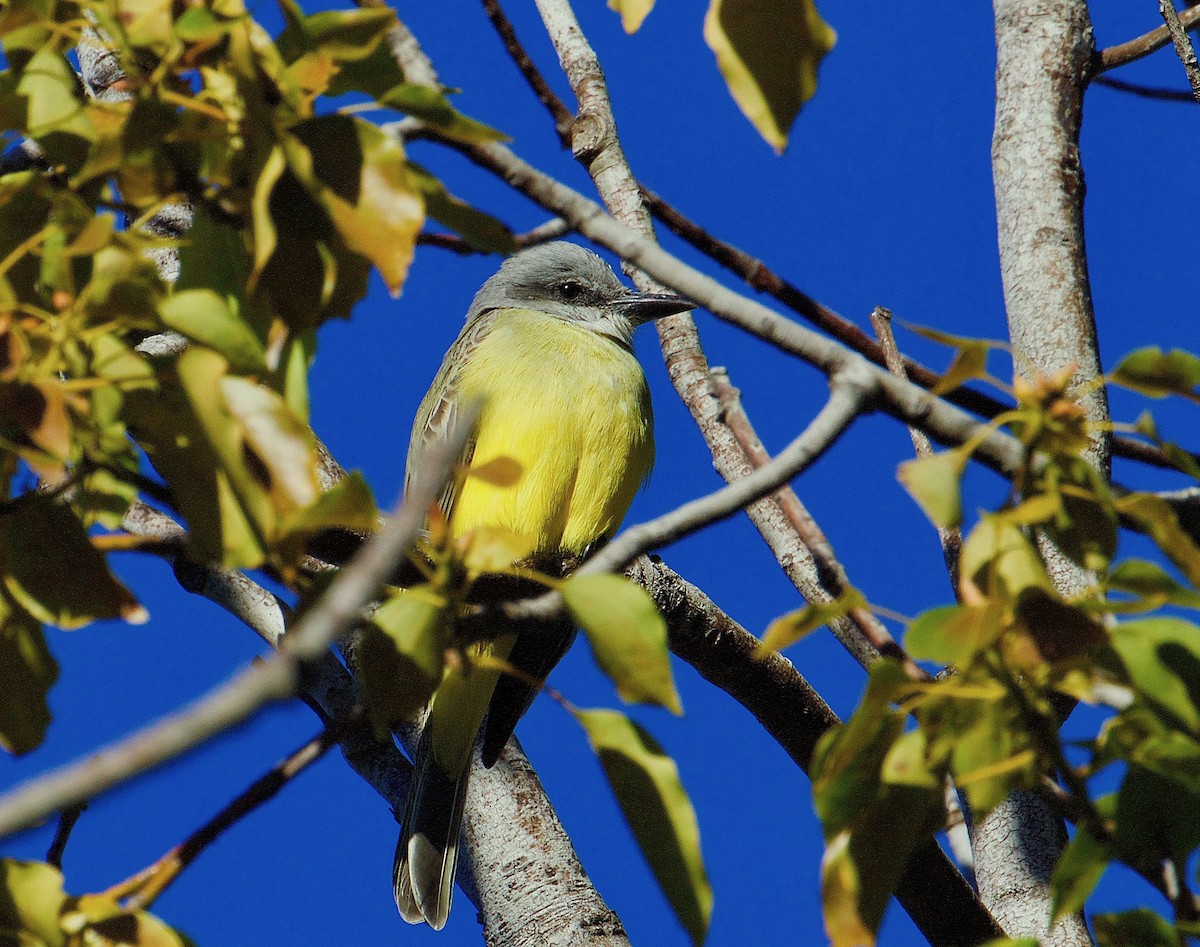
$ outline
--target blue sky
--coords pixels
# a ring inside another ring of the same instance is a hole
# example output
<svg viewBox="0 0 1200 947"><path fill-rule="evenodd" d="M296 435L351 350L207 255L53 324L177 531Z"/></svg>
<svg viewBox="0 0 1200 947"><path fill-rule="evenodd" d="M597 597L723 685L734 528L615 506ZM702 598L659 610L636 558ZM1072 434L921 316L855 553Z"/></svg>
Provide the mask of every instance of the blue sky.
<svg viewBox="0 0 1200 947"><path fill-rule="evenodd" d="M950 17L942 5L826 2L820 7L840 41L821 69L818 96L798 119L787 155L775 157L732 104L701 37L700 5L663 2L633 38L598 0L580 0L578 13L606 68L622 139L638 177L715 233L765 260L811 295L862 325L876 304L905 320L971 336L1005 336L989 157L995 58L989 9L965 4ZM389 810L333 752L206 852L157 904L156 911L204 945L386 943L447 946L481 943L473 909L460 895L447 930L437 934L401 923L391 900L390 867L396 829ZM686 717L634 711L677 759L696 806L716 900L710 945L819 943L823 937L816 887L821 844L806 779L739 706L677 663ZM1091 275L1105 366L1140 344L1200 348L1192 266L1197 187L1195 106L1142 101L1100 87L1087 95L1082 148ZM263 650L256 638L214 606L180 592L163 564L126 555L120 571L154 616L143 628L106 624L48 636L63 671L51 698L55 719L45 746L21 760L0 759L0 788L86 752L206 691ZM313 375L313 426L345 466L363 470L383 505L398 494L412 415L476 289L498 262L421 248L401 300L390 300L379 281L352 321L324 327ZM275 708L164 770L97 800L77 828L64 863L70 891L104 889L152 861L318 728L312 712L298 703ZM868 417L795 485L857 584L873 601L909 616L950 598L935 534L895 481L895 466L912 455L906 432L888 420ZM590 874L636 943L669 946L687 943L634 848L581 733L555 704L541 700L518 731ZM474 0L446 0L401 11L467 112L508 132L518 153L586 193L587 176L556 144L551 123L527 90ZM740 517L662 551L667 561L753 632L801 602L748 522ZM778 451L821 405L826 385L818 373L700 312L697 318L711 363L727 366L766 445ZM666 378L652 331L637 342L654 393L659 464L627 521L646 519L719 485L703 442ZM424 144L412 153L464 197L524 229L545 219L540 211L452 154ZM841 715L853 709L864 675L825 631L795 646L788 655ZM1156 3L1095 3L1097 45L1117 43L1159 25ZM616 697L578 647L551 680L578 705L611 705ZM570 100L531 4L511 3L510 13L536 61ZM1119 73L1124 79L1186 88L1181 68L1169 48ZM1095 900L1099 909L1158 903L1152 891L1114 871ZM52 834L49 827L0 843L3 854L41 858ZM924 943L894 904L880 939L887 945ZM976 506L998 503L1004 488L992 474L971 476L969 501ZM903 349L937 367L947 353L898 329ZM1130 483L1169 487L1182 481L1119 464L1115 473ZM1161 414L1165 435L1188 442L1185 414ZM1132 421L1143 405L1118 394L1115 416ZM664 244L711 272L715 271L667 235ZM254 12L270 24L279 22L272 4L261 0Z"/></svg>

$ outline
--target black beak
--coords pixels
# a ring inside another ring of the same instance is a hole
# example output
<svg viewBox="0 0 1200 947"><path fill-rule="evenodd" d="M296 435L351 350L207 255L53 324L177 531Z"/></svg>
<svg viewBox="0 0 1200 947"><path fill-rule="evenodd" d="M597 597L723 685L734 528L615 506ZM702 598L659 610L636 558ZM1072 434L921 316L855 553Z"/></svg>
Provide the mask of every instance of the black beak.
<svg viewBox="0 0 1200 947"><path fill-rule="evenodd" d="M680 296L669 294L635 292L616 300L610 304L612 308L626 317L633 325L638 325L672 315L688 311L695 308L695 304Z"/></svg>

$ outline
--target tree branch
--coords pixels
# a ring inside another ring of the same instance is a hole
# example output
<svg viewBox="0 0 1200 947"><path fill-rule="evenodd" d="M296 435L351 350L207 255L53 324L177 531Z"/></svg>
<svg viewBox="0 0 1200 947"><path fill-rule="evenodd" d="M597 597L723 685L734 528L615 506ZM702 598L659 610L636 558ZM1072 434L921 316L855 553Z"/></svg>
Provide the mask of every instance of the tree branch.
<svg viewBox="0 0 1200 947"><path fill-rule="evenodd" d="M1194 48L1181 22L1173 0L1159 0L1159 9L1169 31L1175 51L1184 67L1194 97L1200 103L1200 68Z"/></svg>
<svg viewBox="0 0 1200 947"><path fill-rule="evenodd" d="M808 427L772 461L707 496L693 500L660 517L625 530L579 568L578 574L593 574L621 569L639 555L689 535L699 529L739 512L750 503L767 495L798 475L827 451L871 401L874 391L869 375L852 371L832 377L830 398Z"/></svg>
<svg viewBox="0 0 1200 947"><path fill-rule="evenodd" d="M1181 90L1146 86L1117 79L1109 76L1102 75L1094 77L1092 84L1109 88L1147 99L1188 103L1195 104L1196 100L1192 92ZM1119 445L1124 443L1128 439L1114 437L1114 453L1120 454Z"/></svg>
<svg viewBox="0 0 1200 947"><path fill-rule="evenodd" d="M655 559L640 557L625 573L647 589L668 624L671 650L697 670L706 680L725 691L746 708L804 772L808 773L813 751L822 734L839 719L786 658L774 652L761 659L757 658L758 640L722 611L704 593ZM932 840L914 852L895 896L932 946L945 947L981 943L1003 935L974 891Z"/></svg>
<svg viewBox="0 0 1200 947"><path fill-rule="evenodd" d="M1093 74L1103 73L1138 60L1166 46L1171 40L1171 33L1165 25L1133 39L1102 50L1094 57ZM1191 5L1178 17L1184 30L1190 31L1200 25L1200 5Z"/></svg>
<svg viewBox="0 0 1200 947"><path fill-rule="evenodd" d="M1084 89L1095 56L1086 0L994 0L997 50L996 112L992 151L1001 269L1009 329L1018 370L1022 375L1051 374L1069 365L1075 366L1074 383L1094 431L1086 458L1107 480L1109 472L1108 406L1101 371L1086 260L1082 217L1084 185L1078 147ZM982 897L1011 937L1036 937L1054 947L1092 943L1081 914L1068 917L1047 931L1053 899L1049 881L1067 837L1061 816L1036 795L1018 791L974 827L975 869ZM1068 598L1086 585L1088 577L1042 534L1038 546L1059 592Z"/></svg>

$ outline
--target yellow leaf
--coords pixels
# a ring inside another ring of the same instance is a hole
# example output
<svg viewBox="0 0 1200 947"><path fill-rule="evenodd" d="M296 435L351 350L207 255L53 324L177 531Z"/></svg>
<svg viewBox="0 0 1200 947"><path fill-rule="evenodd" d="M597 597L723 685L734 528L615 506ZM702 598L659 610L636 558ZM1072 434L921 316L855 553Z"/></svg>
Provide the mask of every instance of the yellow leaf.
<svg viewBox="0 0 1200 947"><path fill-rule="evenodd" d="M833 601L813 603L774 620L768 627L756 652L756 657L761 658L772 652L781 650L795 643L813 631L845 615L854 609L865 606L865 599L856 589L849 589Z"/></svg>
<svg viewBox="0 0 1200 947"><path fill-rule="evenodd" d="M680 779L677 766L647 731L618 712L606 709L577 710L574 714L585 730L619 804L649 865L676 915L695 945L703 944L708 928L714 899L703 861L697 817Z"/></svg>
<svg viewBox="0 0 1200 947"><path fill-rule="evenodd" d="M565 603L573 618L583 629L599 666L615 683L619 696L625 701L654 703L681 715L682 707L673 679L667 651L667 630L665 622L647 592L622 576L606 575L572 576L559 587Z"/></svg>
<svg viewBox="0 0 1200 947"><path fill-rule="evenodd" d="M897 478L935 525L944 528L951 528L959 525L962 519L961 482L968 455L960 448L932 454L902 463L897 467Z"/></svg>
<svg viewBox="0 0 1200 947"><path fill-rule="evenodd" d="M654 0L608 0L608 7L620 15L625 33L630 34L637 32L654 5Z"/></svg>
<svg viewBox="0 0 1200 947"><path fill-rule="evenodd" d="M497 572L530 555L537 544L533 539L500 527L480 527L470 531L458 541L463 553L463 561L469 574L476 575L487 572Z"/></svg>
<svg viewBox="0 0 1200 947"><path fill-rule="evenodd" d="M818 63L834 45L837 34L822 20L811 0L712 0L704 22L704 38L717 57L718 64L734 100L752 124L778 154L786 148L788 132L798 111L815 94Z"/></svg>

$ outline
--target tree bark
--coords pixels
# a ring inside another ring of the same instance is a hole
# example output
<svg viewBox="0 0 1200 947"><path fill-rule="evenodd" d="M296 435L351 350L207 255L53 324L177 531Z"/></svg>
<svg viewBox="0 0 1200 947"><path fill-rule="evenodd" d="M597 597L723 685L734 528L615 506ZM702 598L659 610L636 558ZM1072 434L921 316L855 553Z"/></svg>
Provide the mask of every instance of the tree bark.
<svg viewBox="0 0 1200 947"><path fill-rule="evenodd" d="M1088 385L1101 375L1082 224L1084 185L1079 150L1083 95L1095 50L1086 0L995 0L997 60L993 170L1005 305L1017 371L1023 375L1050 374L1072 365L1081 403L1094 423L1109 419L1104 386ZM1069 916L1048 932L1051 898L1049 879L1067 836L1061 819L1040 798L1018 792L974 827L975 865L981 897L1011 937L1037 937L1055 947L1092 943L1082 916ZM1039 541L1043 556L1060 592L1067 596L1084 587L1088 577L1047 541ZM1087 457L1107 479L1109 471L1109 437L1096 431Z"/></svg>

